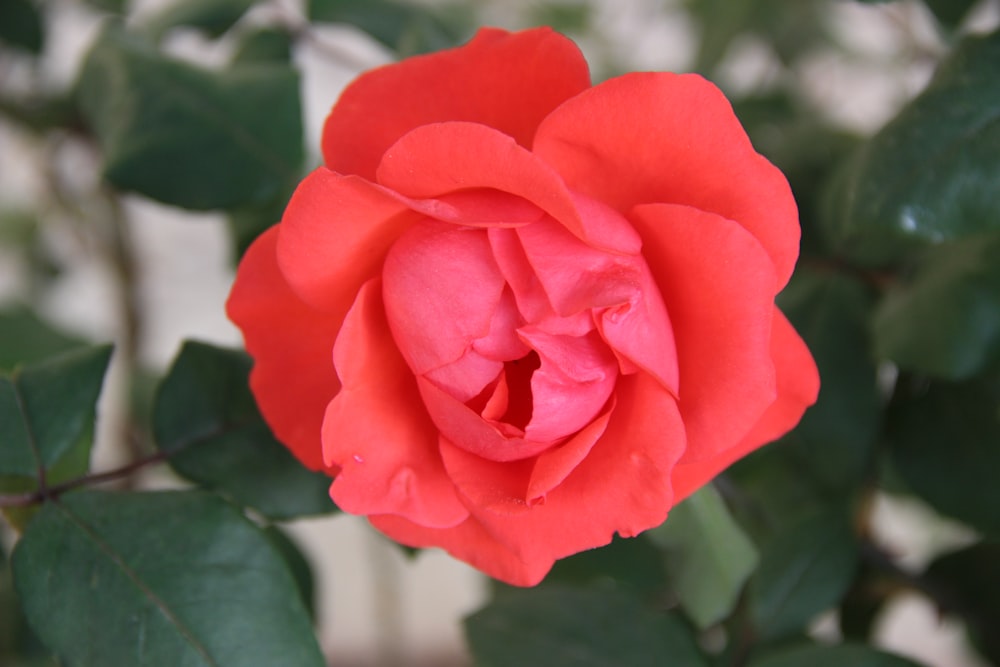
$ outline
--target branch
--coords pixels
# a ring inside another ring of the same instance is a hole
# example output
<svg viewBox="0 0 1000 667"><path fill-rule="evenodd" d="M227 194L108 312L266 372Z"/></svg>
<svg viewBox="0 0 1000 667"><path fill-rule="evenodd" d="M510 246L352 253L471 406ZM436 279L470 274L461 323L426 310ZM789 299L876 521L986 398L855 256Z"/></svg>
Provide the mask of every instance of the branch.
<svg viewBox="0 0 1000 667"><path fill-rule="evenodd" d="M128 477L138 470L146 466L163 462L176 452L159 451L155 453L133 461L121 467L100 473L90 474L79 477L48 487L43 487L32 492L17 494L0 495L0 508L26 507L40 503L74 489L83 486L112 481Z"/></svg>

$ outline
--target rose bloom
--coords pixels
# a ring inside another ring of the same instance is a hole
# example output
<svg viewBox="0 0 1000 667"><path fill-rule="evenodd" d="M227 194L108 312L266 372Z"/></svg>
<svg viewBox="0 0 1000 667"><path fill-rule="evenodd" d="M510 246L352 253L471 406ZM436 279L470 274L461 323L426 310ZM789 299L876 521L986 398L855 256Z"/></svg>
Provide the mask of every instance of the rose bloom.
<svg viewBox="0 0 1000 667"><path fill-rule="evenodd" d="M362 75L345 90L326 121L322 141L324 163L301 182L279 224L262 234L242 259L227 308L255 362L250 382L262 413L274 432L304 465L332 476L331 497L343 511L366 516L383 534L411 547L440 547L496 578L519 586L539 583L555 560L660 525L670 508L738 458L792 429L818 393L818 374L806 346L773 302L797 261L799 237L796 208L785 177L754 150L720 90L696 74L634 73L591 86L586 61L572 42L547 28L515 33L486 28L462 47L382 67Z"/></svg>

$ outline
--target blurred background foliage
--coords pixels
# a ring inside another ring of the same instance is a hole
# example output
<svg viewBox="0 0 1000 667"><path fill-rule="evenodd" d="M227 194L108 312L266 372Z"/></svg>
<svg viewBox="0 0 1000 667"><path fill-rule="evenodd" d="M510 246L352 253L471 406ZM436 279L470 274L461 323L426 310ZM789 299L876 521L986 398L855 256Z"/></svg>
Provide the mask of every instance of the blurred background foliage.
<svg viewBox="0 0 1000 667"><path fill-rule="evenodd" d="M135 287L144 269L133 252L128 201L141 197L182 209L225 213L234 262L256 235L276 221L295 184L319 158L303 118L301 59L305 49L356 70L356 57L340 40L347 27L388 60L457 45L484 23L513 28L550 24L582 44L597 81L633 68L698 71L723 87L757 148L786 172L798 201L803 229L802 259L779 303L810 345L824 379L819 401L790 435L748 457L679 507L662 528L560 561L543 585L528 591L495 585L490 603L465 621L469 651L480 665L595 665L903 667L920 663L875 648L877 618L901 595L918 595L965 629L978 665L1000 665L1000 123L1000 4L992 0L934 0L867 3L844 0L461 1L311 0L298 4L266 0L1 0L0 5L0 123L31 149L30 164L15 167L40 172L42 195L0 199L0 380L0 500L9 525L0 554L0 665L123 665L143 650L152 665L316 665L324 662L308 627L313 595L309 564L279 525L290 518L326 512L324 481L299 469L267 431L246 388L247 358L237 351L188 342L166 372L145 362L140 350L149 317ZM65 269L66 244L99 258L118 286L113 318L125 416L110 437L122 450L123 469L108 476L125 494L77 490L90 468L94 407L108 363L107 340L58 327L39 305ZM889 548L879 536L878 513L889 498L917 504L958 537L919 562ZM45 60L60 48L48 31L60 11L102 22L70 76L53 76ZM164 462L199 491L134 492L133 470ZM218 569L253 554L260 572L244 605L227 603L242 584L240 568ZM155 609L164 613L152 636L135 637L126 628ZM618 15L630 12L651 28L642 35L621 35ZM185 587L200 589L207 600L198 614L185 607ZM243 647L227 646L220 616L243 634ZM176 45L193 42L212 59L185 58ZM215 545L218 559L190 557Z"/></svg>

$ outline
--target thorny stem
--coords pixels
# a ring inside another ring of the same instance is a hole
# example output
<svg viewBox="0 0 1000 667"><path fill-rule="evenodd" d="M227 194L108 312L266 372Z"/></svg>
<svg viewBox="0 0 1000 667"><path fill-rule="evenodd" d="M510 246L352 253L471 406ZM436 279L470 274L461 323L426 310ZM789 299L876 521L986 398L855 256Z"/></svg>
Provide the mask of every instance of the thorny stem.
<svg viewBox="0 0 1000 667"><path fill-rule="evenodd" d="M39 489L28 493L0 495L0 508L25 507L41 503L47 499L53 498L78 487L129 478L137 471L146 466L166 461L175 451L160 451L153 454L134 460L127 464L115 469L100 473L84 475L52 486L44 486L44 480L40 480L42 484Z"/></svg>

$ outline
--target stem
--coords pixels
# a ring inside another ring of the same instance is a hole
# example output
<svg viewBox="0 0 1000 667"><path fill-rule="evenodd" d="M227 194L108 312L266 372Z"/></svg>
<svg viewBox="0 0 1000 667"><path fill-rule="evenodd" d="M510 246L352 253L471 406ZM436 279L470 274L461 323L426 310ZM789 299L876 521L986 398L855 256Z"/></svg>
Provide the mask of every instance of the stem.
<svg viewBox="0 0 1000 667"><path fill-rule="evenodd" d="M131 405L133 389L133 380L138 364L139 343L143 332L143 318L136 287L138 274L128 221L117 194L105 188L103 194L109 210L109 237L106 244L106 257L116 278L119 323L118 360L121 370L120 380L124 405L120 406L123 415L118 426L118 439L125 449L130 460L141 460L144 453L137 438L133 437L134 427Z"/></svg>
<svg viewBox="0 0 1000 667"><path fill-rule="evenodd" d="M168 452L160 451L153 454L134 460L121 467L100 473L84 475L50 487L42 486L35 491L21 494L0 495L0 508L17 507L25 507L37 504L66 492L82 486L96 484L130 477L136 471L148 465L160 463L168 459L175 451Z"/></svg>

